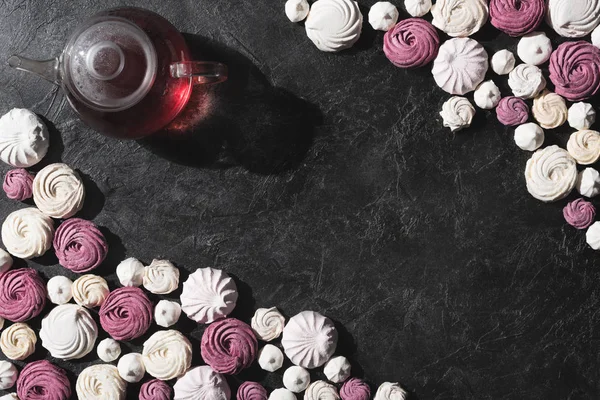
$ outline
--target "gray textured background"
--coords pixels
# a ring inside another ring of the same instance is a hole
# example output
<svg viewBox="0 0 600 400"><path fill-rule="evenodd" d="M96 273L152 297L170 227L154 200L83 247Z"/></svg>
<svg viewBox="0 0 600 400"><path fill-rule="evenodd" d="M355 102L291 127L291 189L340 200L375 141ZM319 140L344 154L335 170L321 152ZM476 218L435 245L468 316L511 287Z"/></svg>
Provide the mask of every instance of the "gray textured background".
<svg viewBox="0 0 600 400"><path fill-rule="evenodd" d="M428 68L408 71L395 68L382 55L382 35L366 26L361 40L352 50L333 55L319 52L306 37L302 26L289 23L283 12L283 0L95 1L4 0L0 8L0 59L16 52L36 59L56 56L79 20L101 9L121 5L141 5L162 14L187 35L195 53L229 63L232 81L211 92L216 106L194 130L194 138L172 144L163 140L121 141L107 138L85 128L53 85L0 64L0 112L24 106L46 117L54 125L51 151L44 164L61 160L84 174L89 197L82 216L93 219L106 233L111 247L109 259L100 270L115 288L114 266L126 256L135 256L148 263L155 257L166 257L182 268L182 279L198 267L220 267L235 276L242 296L235 315L248 321L256 306L278 306L288 317L304 309L318 310L338 322L341 332L341 352L353 359L355 375L362 376L375 386L386 380L402 382L418 399L590 399L599 397L598 330L600 298L597 255L585 246L584 234L565 225L560 214L565 201L547 206L528 196L522 174L529 155L514 146L511 129L500 126L493 113L479 111L474 128L454 135L442 127L438 112L448 96L436 87ZM516 48L516 41L489 28L475 36L489 49ZM268 376L255 369L231 380L232 386L244 378L260 379L270 388L280 387L282 371ZM49 256L32 263L46 278L60 273L74 277ZM183 318L178 326L194 341L195 363L199 363L199 341L203 329ZM79 370L96 360L91 356L79 362L56 362L69 370L73 383ZM5 199L0 202L0 218L23 205ZM548 143L565 143L569 129L548 133ZM360 0L365 17L373 0ZM124 346L138 351L144 338ZM139 385L131 385L129 398L135 398Z"/></svg>

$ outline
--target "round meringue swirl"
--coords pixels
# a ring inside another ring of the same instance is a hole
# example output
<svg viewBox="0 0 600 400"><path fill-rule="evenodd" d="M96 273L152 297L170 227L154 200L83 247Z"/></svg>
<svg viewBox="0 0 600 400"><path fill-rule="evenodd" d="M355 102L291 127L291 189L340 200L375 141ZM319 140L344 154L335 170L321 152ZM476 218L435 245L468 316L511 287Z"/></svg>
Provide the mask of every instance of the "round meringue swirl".
<svg viewBox="0 0 600 400"><path fill-rule="evenodd" d="M362 380L358 378L350 378L343 384L340 390L340 395L343 400L369 400L371 392L369 386Z"/></svg>
<svg viewBox="0 0 600 400"><path fill-rule="evenodd" d="M473 39L467 38L456 38L446 41L440 48L438 54L433 64L432 73L438 86L448 93L462 95L472 91L484 80L488 67L488 56L483 46Z"/></svg>
<svg viewBox="0 0 600 400"><path fill-rule="evenodd" d="M45 283L35 270L30 268L16 269L10 270L0 275L0 317L15 322L21 322L29 320L39 315L46 304L46 297L47 292Z"/></svg>
<svg viewBox="0 0 600 400"><path fill-rule="evenodd" d="M577 180L577 170L575 160L571 157L567 151L555 145L553 145L537 151L536 151L526 165L525 175L528 191L534 197L544 202L552 202L564 198L571 192L575 185Z"/></svg>
<svg viewBox="0 0 600 400"><path fill-rule="evenodd" d="M380 385L375 395L374 400L403 400L407 397L407 392L397 383L388 382L384 382L384 383Z"/></svg>
<svg viewBox="0 0 600 400"><path fill-rule="evenodd" d="M545 0L490 0L489 11L491 24L498 29L513 37L522 36L535 30L541 23L544 17L546 11Z"/></svg>
<svg viewBox="0 0 600 400"><path fill-rule="evenodd" d="M18 371L16 367L12 363L8 361L2 360L0 363L0 390L6 390L12 388L15 384L17 380L18 375Z"/></svg>
<svg viewBox="0 0 600 400"><path fill-rule="evenodd" d="M144 334L149 328L152 321L153 306L149 299L141 289L134 287L125 287L116 289L109 294L102 305L99 312L100 322L104 330L116 340L129 340L137 338Z"/></svg>
<svg viewBox="0 0 600 400"><path fill-rule="evenodd" d="M335 52L349 48L358 40L361 34L363 18L357 3L350 0L320 0L312 5L308 16L305 23L306 33L309 38L319 50L327 52Z"/></svg>
<svg viewBox="0 0 600 400"><path fill-rule="evenodd" d="M101 306L109 293L109 288L105 279L96 275L88 274L80 277L72 283L72 296L76 303L87 308L92 308Z"/></svg>
<svg viewBox="0 0 600 400"><path fill-rule="evenodd" d="M285 318L275 306L270 308L261 308L257 309L251 321L251 326L258 339L269 342L280 336L283 330L285 323Z"/></svg>
<svg viewBox="0 0 600 400"><path fill-rule="evenodd" d="M147 373L155 378L162 380L170 380L182 376L191 366L192 349L190 341L178 331L174 330L165 330L154 333L143 345L143 349L142 354Z"/></svg>
<svg viewBox="0 0 600 400"><path fill-rule="evenodd" d="M383 49L386 56L395 66L402 68L420 67L429 63L437 56L440 45L439 37L434 27L428 22L420 18L410 18L400 22L385 33Z"/></svg>
<svg viewBox="0 0 600 400"><path fill-rule="evenodd" d="M453 133L454 132L469 127L475 115L475 110L469 100L463 97L458 96L454 96L447 100L443 105L440 115L443 119L443 123L444 127L449 127Z"/></svg>
<svg viewBox="0 0 600 400"><path fill-rule="evenodd" d="M94 348L98 333L97 325L87 310L79 305L71 304L66 304L55 307L42 321L42 326L40 332L43 347L48 350L53 357L65 360L79 359L91 352Z"/></svg>
<svg viewBox="0 0 600 400"><path fill-rule="evenodd" d="M209 268L200 268L193 272L183 284L183 290L180 298L181 300L182 309L189 318L199 323L210 323L216 320L226 317L235 308L238 297L237 288L235 283L231 277L221 270Z"/></svg>
<svg viewBox="0 0 600 400"><path fill-rule="evenodd" d="M317 380L309 385L304 395L304 400L333 400L340 399L337 389L332 385L326 382L321 380Z"/></svg>
<svg viewBox="0 0 600 400"><path fill-rule="evenodd" d="M487 21L488 17L488 6L486 0L438 0L433 6L431 10L433 17L432 25L445 32L450 36L455 37L466 37L478 32Z"/></svg>
<svg viewBox="0 0 600 400"><path fill-rule="evenodd" d="M232 318L228 318L213 323L204 331L201 342L201 355L205 362L215 371L219 373L234 375L249 367L256 358L258 345L257 340L250 326L239 320Z"/></svg>
<svg viewBox="0 0 600 400"><path fill-rule="evenodd" d="M548 11L547 16L549 25L560 35L564 37L576 38L585 36L593 31L600 21L600 1L596 0L547 0Z"/></svg>
<svg viewBox="0 0 600 400"><path fill-rule="evenodd" d="M98 365L93 365L84 369L78 376L76 384L76 392L79 400L125 400L126 396L126 382L120 377L116 366L107 364L100 364Z"/></svg>
<svg viewBox="0 0 600 400"><path fill-rule="evenodd" d="M222 375L214 371L208 366L200 366L190 370L174 384L174 389L175 393L174 400L230 400L231 392L228 383Z"/></svg>
<svg viewBox="0 0 600 400"><path fill-rule="evenodd" d="M157 294L167 294L175 291L178 287L180 274L178 269L168 260L160 260L154 259L150 265L145 268L143 280L143 286L152 293Z"/></svg>
<svg viewBox="0 0 600 400"><path fill-rule="evenodd" d="M153 380L146 382L141 386L139 394L139 400L170 400L173 392L171 387L166 383L158 379L153 379Z"/></svg>
<svg viewBox="0 0 600 400"><path fill-rule="evenodd" d="M72 169L68 165L60 163L55 163L47 166L37 173L34 179L33 186L33 196L36 206L45 214L54 218L68 218L76 214L83 206L85 195L84 185L79 175Z"/></svg>
<svg viewBox="0 0 600 400"><path fill-rule="evenodd" d="M261 384L254 382L247 381L247 382L242 383L238 389L236 398L239 400L267 400L268 398L267 392L265 388Z"/></svg>
<svg viewBox="0 0 600 400"><path fill-rule="evenodd" d="M14 167L29 167L36 164L43 159L47 152L49 146L48 129L41 119L34 113L29 110L14 108L0 118L0 160Z"/></svg>
<svg viewBox="0 0 600 400"><path fill-rule="evenodd" d="M328 318L314 311L303 311L290 319L283 332L282 344L286 355L294 364L309 369L319 367L327 362L334 352L337 345L338 334L333 322Z"/></svg>
<svg viewBox="0 0 600 400"><path fill-rule="evenodd" d="M592 130L582 130L576 132L571 135L567 143L567 149L570 155L581 165L590 165L595 163L600 157L600 133Z"/></svg>
<svg viewBox="0 0 600 400"><path fill-rule="evenodd" d="M12 169L6 173L3 183L3 189L9 199L21 201L31 198L33 194L32 189L33 181L34 177L26 169Z"/></svg>
<svg viewBox="0 0 600 400"><path fill-rule="evenodd" d="M26 365L21 372L17 382L17 393L20 399L27 400L69 400L71 396L71 386L65 371L61 368L45 360L36 361Z"/></svg>
<svg viewBox="0 0 600 400"><path fill-rule="evenodd" d="M556 93L571 101L579 101L587 99L596 94L600 87L600 49L585 41L563 42L551 55L549 68L550 74L550 79L555 86Z"/></svg>
<svg viewBox="0 0 600 400"><path fill-rule="evenodd" d="M2 226L2 240L8 252L17 257L27 259L42 256L51 246L54 233L54 228L52 219L48 217L34 207L22 209L15 211L8 215Z"/></svg>
<svg viewBox="0 0 600 400"><path fill-rule="evenodd" d="M579 198L567 204L563 210L563 216L567 223L575 228L580 230L588 228L595 220L596 212L594 205L582 198Z"/></svg>
<svg viewBox="0 0 600 400"><path fill-rule="evenodd" d="M546 86L546 81L539 67L526 64L520 64L509 73L509 78L508 83L515 96L526 99L532 98L538 95Z"/></svg>
<svg viewBox="0 0 600 400"><path fill-rule="evenodd" d="M104 236L98 228L93 222L77 218L73 218L65 221L57 228L53 243L56 254L60 264L66 268L78 273L86 273L98 267L104 260L108 252L108 245Z"/></svg>
<svg viewBox="0 0 600 400"><path fill-rule="evenodd" d="M549 129L553 129L562 125L566 122L568 115L568 110L564 99L560 96L547 90L536 97L533 102L532 112L534 117L542 128Z"/></svg>
<svg viewBox="0 0 600 400"><path fill-rule="evenodd" d="M12 360L23 360L34 353L37 340L35 332L25 323L14 323L0 333L0 348L6 357Z"/></svg>
<svg viewBox="0 0 600 400"><path fill-rule="evenodd" d="M506 126L517 126L526 123L529 117L529 107L523 100L517 97L510 96L501 99L496 109L496 112L499 122Z"/></svg>

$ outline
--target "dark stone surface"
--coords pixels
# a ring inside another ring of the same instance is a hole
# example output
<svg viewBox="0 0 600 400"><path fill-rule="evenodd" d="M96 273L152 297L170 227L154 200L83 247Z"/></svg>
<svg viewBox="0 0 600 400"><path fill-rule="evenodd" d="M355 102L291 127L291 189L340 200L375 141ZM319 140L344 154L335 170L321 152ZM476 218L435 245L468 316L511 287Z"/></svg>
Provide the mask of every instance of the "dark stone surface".
<svg viewBox="0 0 600 400"><path fill-rule="evenodd" d="M0 112L24 106L46 117L52 128L52 148L44 164L63 160L84 175L89 196L82 215L100 224L110 243L110 256L98 272L116 288L115 265L126 256L135 256L148 263L155 257L169 258L181 268L183 281L195 268L210 266L224 269L236 278L242 299L234 315L248 322L256 306L278 306L288 317L304 309L318 310L336 320L341 334L339 352L351 358L355 374L366 379L375 387L384 381L400 381L419 399L591 399L600 396L598 358L600 291L597 255L585 245L584 234L565 225L560 212L566 201L546 206L526 193L523 171L529 155L514 146L511 129L500 126L493 112L478 112L474 128L454 135L442 127L438 113L448 96L435 86L429 67L408 71L393 67L382 54L382 33L374 33L366 22L362 38L354 48L336 55L319 52L306 37L302 25L289 24L283 12L283 1L137 0L126 4L144 6L165 16L184 32L195 53L229 63L231 81L209 93L217 107L195 126L193 137L123 141L106 138L83 126L56 87L32 75L16 72L1 63ZM58 55L67 37L81 19L101 9L121 5L118 1L6 0L0 8L0 59L16 52L36 59ZM489 27L475 36L490 52L506 47L515 50L517 42ZM235 388L244 379L259 379L270 389L281 386L282 371L269 375L255 368L229 380ZM46 278L60 273L74 277L50 255L29 263ZM193 339L196 365L200 363L199 342L203 328L182 317L177 327ZM79 362L52 361L67 369L74 385L78 371L97 360L91 355ZM566 143L569 129L547 132L547 143ZM4 199L0 203L0 217L24 205ZM123 346L137 352L146 337ZM365 17L373 0L360 0ZM140 385L130 385L129 398L135 398ZM495 78L507 95L506 77ZM46 356L40 344L37 358ZM31 325L40 328L39 317Z"/></svg>

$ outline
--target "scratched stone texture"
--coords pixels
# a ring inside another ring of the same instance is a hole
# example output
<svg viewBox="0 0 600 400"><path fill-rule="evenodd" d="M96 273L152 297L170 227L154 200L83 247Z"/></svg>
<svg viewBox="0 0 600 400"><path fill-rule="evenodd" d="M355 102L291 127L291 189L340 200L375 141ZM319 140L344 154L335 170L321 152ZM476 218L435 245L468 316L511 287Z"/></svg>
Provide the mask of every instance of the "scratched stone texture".
<svg viewBox="0 0 600 400"><path fill-rule="evenodd" d="M185 33L194 54L229 63L231 81L197 96L200 113L180 122L186 132L138 141L120 141L99 135L81 123L57 88L35 76L11 70L0 62L0 113L19 106L32 109L52 123L51 152L42 164L63 161L84 175L88 196L82 217L93 219L105 232L112 250L99 271L116 288L115 265L129 255L148 263L155 257L169 258L181 268L183 280L198 267L222 268L235 277L241 297L235 316L249 322L255 307L277 306L289 317L305 309L318 310L335 320L341 333L338 352L352 359L354 374L367 379L374 389L384 381L401 382L415 399L594 399L600 396L599 342L600 296L597 254L586 246L584 234L564 225L561 210L567 201L546 205L535 200L526 192L523 171L529 155L514 146L511 129L500 126L493 112L479 111L472 129L454 134L443 128L438 112L449 96L436 87L429 68L405 71L391 66L382 53L382 32L375 33L366 23L361 41L352 49L335 55L319 52L305 36L303 25L288 22L283 11L283 0L143 0L125 2L159 12ZM67 37L80 20L102 9L122 5L119 1L3 0L0 6L0 59L15 53L41 59L58 56ZM491 52L504 48L516 50L516 42L489 27L474 36ZM228 380L234 389L245 379L260 380L270 389L280 387L283 370L270 375L254 368ZM39 351L30 360L47 357L68 371L72 384L83 367L99 362L93 354L80 361L65 362L51 359L38 342ZM50 255L27 263L47 278L61 273L76 278ZM194 342L194 365L202 364L198 342L204 329L183 317L177 326ZM547 133L547 143L565 144L570 132L565 128ZM0 201L0 218L25 205L5 199ZM141 351L142 339L123 344L124 351ZM374 0L359 1L365 17ZM135 399L140 385L129 385L128 398ZM507 95L506 77L493 77ZM40 328L39 317L31 325Z"/></svg>

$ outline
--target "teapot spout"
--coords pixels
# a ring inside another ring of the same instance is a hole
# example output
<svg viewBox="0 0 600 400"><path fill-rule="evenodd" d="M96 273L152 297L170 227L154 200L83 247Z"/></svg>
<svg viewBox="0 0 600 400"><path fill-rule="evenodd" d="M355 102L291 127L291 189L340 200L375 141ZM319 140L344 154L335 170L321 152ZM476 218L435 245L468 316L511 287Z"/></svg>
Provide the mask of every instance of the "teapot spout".
<svg viewBox="0 0 600 400"><path fill-rule="evenodd" d="M60 79L59 66L60 62L58 58L42 61L32 60L21 56L13 55L8 60L9 66L18 70L25 71L35 74L55 84L60 85Z"/></svg>

